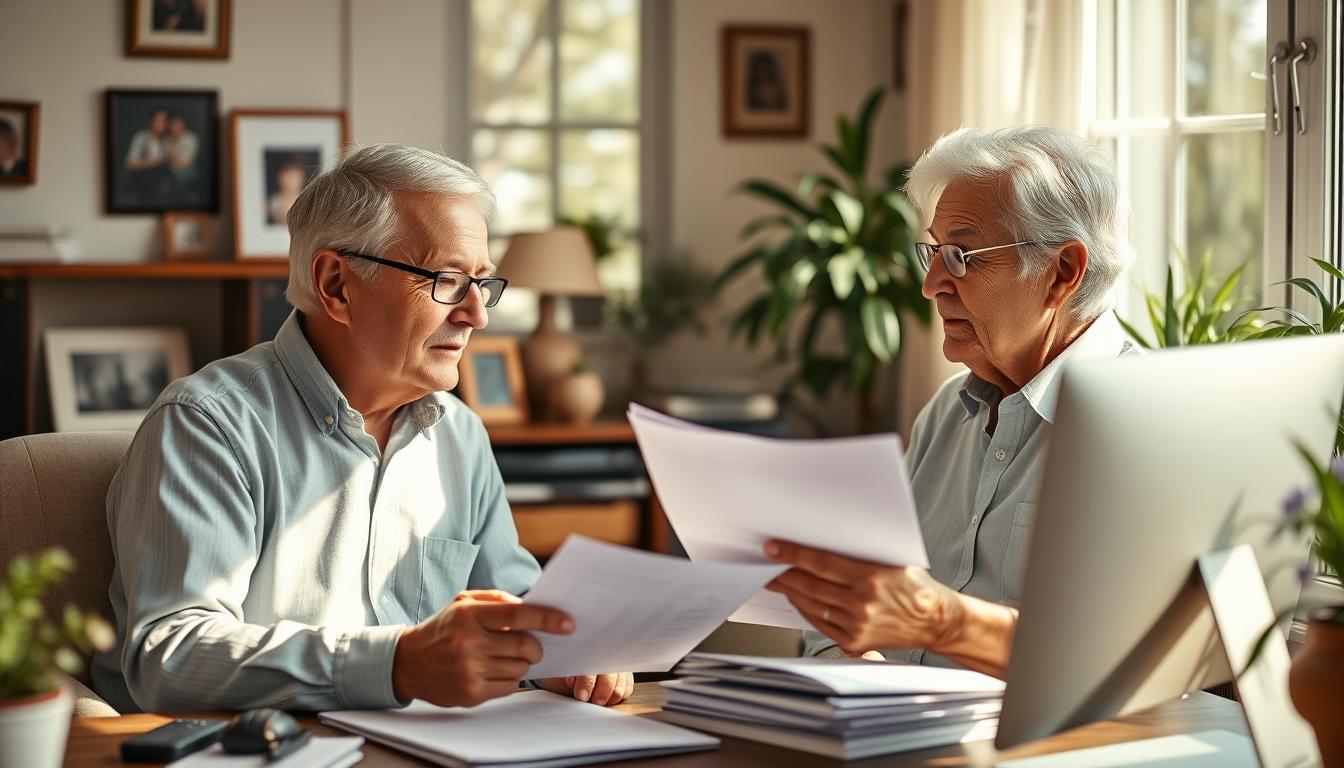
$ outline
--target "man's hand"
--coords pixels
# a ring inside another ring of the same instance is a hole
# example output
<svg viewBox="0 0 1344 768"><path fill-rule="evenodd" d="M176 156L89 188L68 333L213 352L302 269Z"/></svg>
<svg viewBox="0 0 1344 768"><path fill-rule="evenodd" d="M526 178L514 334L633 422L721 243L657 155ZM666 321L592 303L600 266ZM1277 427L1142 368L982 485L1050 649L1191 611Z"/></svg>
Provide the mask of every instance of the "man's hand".
<svg viewBox="0 0 1344 768"><path fill-rule="evenodd" d="M561 611L521 603L517 597L496 590L474 590L461 593L436 614L420 624L404 630L397 643L393 666L394 693L402 700L419 699L441 706L473 706L515 691L527 668L542 659L542 645L528 632L541 631L553 634L571 634L574 629L573 621Z"/></svg>
<svg viewBox="0 0 1344 768"><path fill-rule="evenodd" d="M880 648L920 648L937 650L960 628L960 596L919 568L891 566L863 561L792 543L771 540L764 546L767 557L794 566L767 585L767 589L785 595L806 619L848 653L858 654Z"/></svg>
<svg viewBox="0 0 1344 768"><path fill-rule="evenodd" d="M622 703L633 693L634 682L632 673L616 673L593 676L578 676L542 679L539 682L544 689L562 695L571 695L579 701L589 702L602 706L612 706Z"/></svg>

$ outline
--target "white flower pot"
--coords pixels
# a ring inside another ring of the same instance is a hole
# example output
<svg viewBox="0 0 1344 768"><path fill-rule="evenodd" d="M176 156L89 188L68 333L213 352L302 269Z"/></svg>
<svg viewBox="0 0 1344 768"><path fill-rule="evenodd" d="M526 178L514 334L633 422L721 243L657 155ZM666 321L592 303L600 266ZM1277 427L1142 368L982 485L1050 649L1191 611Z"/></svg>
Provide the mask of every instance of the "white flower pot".
<svg viewBox="0 0 1344 768"><path fill-rule="evenodd" d="M56 690L41 694L0 701L0 768L58 768L62 765L73 707L73 697L68 688L62 686Z"/></svg>

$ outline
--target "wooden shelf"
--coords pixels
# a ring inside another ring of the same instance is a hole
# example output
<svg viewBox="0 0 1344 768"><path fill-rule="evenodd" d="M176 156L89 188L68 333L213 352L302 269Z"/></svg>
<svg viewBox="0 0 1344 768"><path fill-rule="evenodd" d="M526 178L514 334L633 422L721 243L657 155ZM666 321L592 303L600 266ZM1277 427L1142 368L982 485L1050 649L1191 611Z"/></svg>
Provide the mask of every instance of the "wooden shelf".
<svg viewBox="0 0 1344 768"><path fill-rule="evenodd" d="M586 425L554 424L530 424L511 426L488 426L487 430L492 444L508 446L571 444L630 443L635 441L634 431L627 422L599 422Z"/></svg>
<svg viewBox="0 0 1344 768"><path fill-rule="evenodd" d="M129 263L26 263L0 264L0 279L27 278L85 280L90 279L229 279L278 278L289 277L289 261L277 259L268 259L245 262L217 261L164 261Z"/></svg>

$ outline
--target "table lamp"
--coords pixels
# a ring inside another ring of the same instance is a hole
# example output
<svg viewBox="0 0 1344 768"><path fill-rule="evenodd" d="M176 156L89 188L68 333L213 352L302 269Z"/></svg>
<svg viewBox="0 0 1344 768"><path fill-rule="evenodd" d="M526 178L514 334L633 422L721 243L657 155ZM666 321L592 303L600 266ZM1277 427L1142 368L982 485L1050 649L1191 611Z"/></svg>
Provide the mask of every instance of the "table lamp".
<svg viewBox="0 0 1344 768"><path fill-rule="evenodd" d="M557 227L543 232L521 232L513 235L499 266L498 275L508 280L510 286L532 289L540 295L538 328L520 346L525 380L534 414L550 412L547 394L553 381L569 374L583 355L579 345L559 329L556 322L556 298L560 296L602 296L603 292L597 276L594 254L583 231L574 227Z"/></svg>

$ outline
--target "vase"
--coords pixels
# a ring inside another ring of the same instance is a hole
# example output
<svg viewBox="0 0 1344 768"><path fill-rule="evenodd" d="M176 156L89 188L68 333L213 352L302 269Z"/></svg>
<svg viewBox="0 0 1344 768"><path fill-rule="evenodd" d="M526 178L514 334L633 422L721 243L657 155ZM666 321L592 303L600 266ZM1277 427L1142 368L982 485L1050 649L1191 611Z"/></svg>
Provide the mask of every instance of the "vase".
<svg viewBox="0 0 1344 768"><path fill-rule="evenodd" d="M549 389L549 401L550 411L560 422L574 424L590 424L600 411L603 404L604 394L602 380L596 373L589 371L580 373L573 373L559 377L551 382Z"/></svg>
<svg viewBox="0 0 1344 768"><path fill-rule="evenodd" d="M58 768L62 766L73 706L73 696L67 687L61 687L36 695L0 700L0 768Z"/></svg>
<svg viewBox="0 0 1344 768"><path fill-rule="evenodd" d="M1344 724L1339 708L1339 694L1344 688L1344 626L1338 623L1312 618L1309 623L1305 645L1294 658L1289 677L1289 691L1295 707L1315 732L1324 768L1344 768Z"/></svg>

